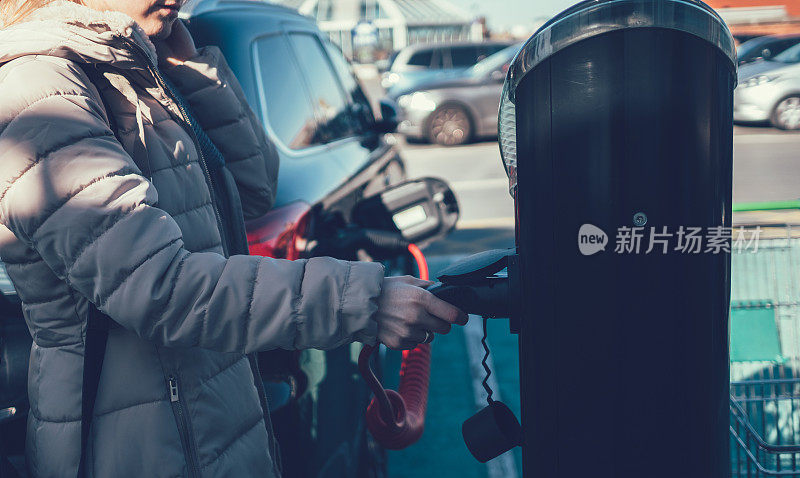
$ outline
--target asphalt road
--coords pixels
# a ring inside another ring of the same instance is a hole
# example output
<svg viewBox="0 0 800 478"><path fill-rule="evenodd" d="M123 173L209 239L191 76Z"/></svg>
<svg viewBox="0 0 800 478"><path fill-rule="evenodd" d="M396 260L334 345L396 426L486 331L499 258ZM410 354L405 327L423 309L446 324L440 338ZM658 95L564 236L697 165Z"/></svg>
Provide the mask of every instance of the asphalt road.
<svg viewBox="0 0 800 478"><path fill-rule="evenodd" d="M734 202L768 201L794 199L800 198L800 133L780 132L771 128L736 127L734 139Z"/></svg>
<svg viewBox="0 0 800 478"><path fill-rule="evenodd" d="M456 147L443 147L419 144L406 144L402 151L409 177L426 176L439 177L446 180L456 192L461 207L460 228L509 226L513 228L513 202L508 192L508 180L501 161L497 142L491 141Z"/></svg>

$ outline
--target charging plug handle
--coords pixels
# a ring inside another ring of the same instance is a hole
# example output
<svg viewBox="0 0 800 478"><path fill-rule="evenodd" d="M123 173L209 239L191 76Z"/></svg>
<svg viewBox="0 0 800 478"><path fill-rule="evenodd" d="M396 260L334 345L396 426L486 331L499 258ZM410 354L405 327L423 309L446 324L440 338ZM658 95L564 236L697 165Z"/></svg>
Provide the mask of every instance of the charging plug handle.
<svg viewBox="0 0 800 478"><path fill-rule="evenodd" d="M428 290L441 299L459 308L467 313L493 318L508 318L511 314L510 305L510 284L508 278L491 277L480 280L477 284L456 284L438 283L431 286Z"/></svg>

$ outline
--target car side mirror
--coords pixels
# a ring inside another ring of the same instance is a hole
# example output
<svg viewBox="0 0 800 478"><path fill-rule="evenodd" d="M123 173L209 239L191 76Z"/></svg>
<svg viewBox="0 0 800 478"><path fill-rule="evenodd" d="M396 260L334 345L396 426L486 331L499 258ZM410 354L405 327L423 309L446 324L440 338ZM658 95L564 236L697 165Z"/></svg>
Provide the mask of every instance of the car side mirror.
<svg viewBox="0 0 800 478"><path fill-rule="evenodd" d="M399 123L399 110L397 104L393 101L387 98L384 98L379 101L381 119L376 121L374 128L374 131L380 134L396 133Z"/></svg>
<svg viewBox="0 0 800 478"><path fill-rule="evenodd" d="M403 182L362 200L353 208L352 217L353 222L364 228L399 232L406 241L422 245L444 237L455 227L459 216L459 207L456 197L447 183L439 179L427 177Z"/></svg>

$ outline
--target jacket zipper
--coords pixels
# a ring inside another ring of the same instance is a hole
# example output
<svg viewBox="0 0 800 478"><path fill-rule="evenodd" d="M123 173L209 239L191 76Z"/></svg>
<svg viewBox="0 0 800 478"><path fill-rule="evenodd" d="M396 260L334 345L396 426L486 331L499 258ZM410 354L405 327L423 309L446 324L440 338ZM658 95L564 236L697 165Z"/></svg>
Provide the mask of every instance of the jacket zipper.
<svg viewBox="0 0 800 478"><path fill-rule="evenodd" d="M200 164L203 170L205 178L211 197L211 203L217 223L223 250L228 257L228 247L224 232L224 225L216 201L216 196L211 177L199 140L195 134L190 117L183 107L180 102L175 99L171 90L165 82L156 68L152 64L148 56L139 45L125 38L124 41L132 46L143 58L149 71L156 81L158 85L166 94L178 109L184 122L189 128L184 128L190 134L197 152Z"/></svg>
<svg viewBox="0 0 800 478"><path fill-rule="evenodd" d="M196 448L189 429L189 423L187 414L180 400L179 391L179 387L177 379L173 374L169 378L169 395L174 414L176 415L178 422L180 438L183 446L187 461L187 466L190 477L200 477L198 461L196 454Z"/></svg>
<svg viewBox="0 0 800 478"><path fill-rule="evenodd" d="M181 113L184 123L188 125L188 132L193 141L199 160L204 172L205 178L211 197L211 204L215 215L223 249L227 257L227 248L223 228L223 223L216 202L216 197L211 178L202 149L191 125L188 114L173 96L172 92L161 77L157 70L152 64L147 55L136 43L124 38L125 42L130 44L143 58L148 70L165 93L178 108ZM199 460L197 456L196 447L190 431L189 418L180 400L178 379L173 375L169 375L168 384L170 400L173 410L178 422L179 433L187 463L189 478L200 477Z"/></svg>

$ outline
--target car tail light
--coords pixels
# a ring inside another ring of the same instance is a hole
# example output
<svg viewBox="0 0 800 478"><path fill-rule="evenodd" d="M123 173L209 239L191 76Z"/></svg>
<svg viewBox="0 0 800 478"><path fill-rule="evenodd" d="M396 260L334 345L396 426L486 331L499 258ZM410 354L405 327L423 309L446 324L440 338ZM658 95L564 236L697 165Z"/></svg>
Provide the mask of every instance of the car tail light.
<svg viewBox="0 0 800 478"><path fill-rule="evenodd" d="M297 201L275 209L260 218L246 222L247 238L250 254L292 260L298 259L306 247L306 240L304 236L308 225L310 206L303 202Z"/></svg>

